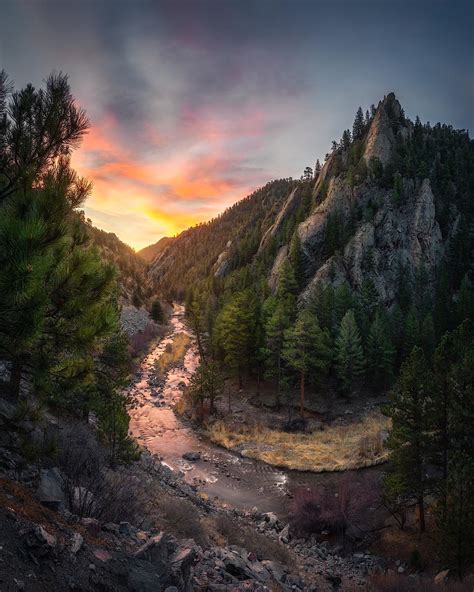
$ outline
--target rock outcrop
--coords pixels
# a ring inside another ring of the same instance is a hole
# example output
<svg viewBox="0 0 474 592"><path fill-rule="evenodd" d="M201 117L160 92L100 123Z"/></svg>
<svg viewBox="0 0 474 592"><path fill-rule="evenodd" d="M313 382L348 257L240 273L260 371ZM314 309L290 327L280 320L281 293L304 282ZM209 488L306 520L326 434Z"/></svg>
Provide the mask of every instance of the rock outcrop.
<svg viewBox="0 0 474 592"><path fill-rule="evenodd" d="M364 280L369 278L373 281L382 302L389 307L393 303L397 290L400 266L404 266L413 272L423 266L428 273L432 271L443 255L444 249L440 228L435 218L434 200L429 180L425 179L418 191L413 193L403 207L395 208L392 204L390 194L386 194L383 198L373 220L361 224L346 245L342 253L333 256L319 266L302 295L302 300L307 300L318 283L337 285L345 280L355 289L360 289ZM315 249L316 254L312 259L317 263L318 248L321 244L324 220L320 218L312 227L306 222L304 228L308 234L304 235L306 253L311 253L310 248Z"/></svg>

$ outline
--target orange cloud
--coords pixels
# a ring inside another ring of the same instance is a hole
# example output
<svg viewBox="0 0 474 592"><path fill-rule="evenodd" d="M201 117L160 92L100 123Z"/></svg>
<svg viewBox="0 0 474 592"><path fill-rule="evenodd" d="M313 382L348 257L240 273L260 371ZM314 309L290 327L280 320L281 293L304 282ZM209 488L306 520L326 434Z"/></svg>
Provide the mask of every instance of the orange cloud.
<svg viewBox="0 0 474 592"><path fill-rule="evenodd" d="M225 122L214 119L205 113L198 114L190 111L185 115L183 125L193 128L192 140L185 147L154 153L153 149L164 141L164 136L154 127L150 126L142 130L147 139L139 148L150 147L150 153L134 152L132 143L126 145L120 137L117 122L113 116L107 116L92 127L86 137L80 150L74 155L73 163L79 173L91 179L95 185L87 207L104 228L126 238L137 249L165 235L173 235L192 225L209 219L246 194L248 188L232 176L232 171L237 169L242 158L237 154L227 158L223 149L225 141L246 134L254 134L262 124L262 114L258 112L249 115L245 122ZM122 232L119 224L127 225ZM147 233L142 231L147 224Z"/></svg>

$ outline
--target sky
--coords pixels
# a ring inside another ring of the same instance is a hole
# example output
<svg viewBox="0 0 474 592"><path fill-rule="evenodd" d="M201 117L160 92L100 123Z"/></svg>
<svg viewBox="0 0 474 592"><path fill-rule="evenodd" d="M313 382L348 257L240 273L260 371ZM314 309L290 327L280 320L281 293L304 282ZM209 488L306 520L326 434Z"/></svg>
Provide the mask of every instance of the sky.
<svg viewBox="0 0 474 592"><path fill-rule="evenodd" d="M18 88L30 82L39 87L51 71L68 72L74 96L90 117L91 129L73 159L74 168L94 182L94 189L84 209L95 225L116 234L136 250L211 218L271 179L300 175L306 165L313 166L317 157L322 160L332 144L352 122L358 105L365 109L393 90L410 118L418 114L423 121L450 123L457 128L474 129L474 2L465 0L368 0L173 0L0 0L0 67L5 69Z"/></svg>

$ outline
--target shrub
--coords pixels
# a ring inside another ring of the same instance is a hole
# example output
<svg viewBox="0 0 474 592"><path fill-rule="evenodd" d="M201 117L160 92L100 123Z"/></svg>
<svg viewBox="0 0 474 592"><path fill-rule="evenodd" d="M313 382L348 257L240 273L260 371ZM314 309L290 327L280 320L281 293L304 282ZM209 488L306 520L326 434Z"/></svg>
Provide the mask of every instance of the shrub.
<svg viewBox="0 0 474 592"><path fill-rule="evenodd" d="M217 530L226 540L228 545L236 545L245 548L246 550L255 554L259 560L274 560L288 566L292 566L294 562L290 553L284 545L266 536L256 533L255 530L249 527L240 525L237 528L235 522L225 515L219 515L214 522Z"/></svg>
<svg viewBox="0 0 474 592"><path fill-rule="evenodd" d="M209 539L206 531L202 524L196 508L192 503L182 498L167 497L163 497L157 501L159 516L164 523L161 526L178 538L192 538L196 543L202 547L209 547Z"/></svg>
<svg viewBox="0 0 474 592"><path fill-rule="evenodd" d="M142 524L152 497L152 492L144 480L140 479L129 470L113 471L109 470L107 464L107 456L91 429L84 425L76 425L64 429L58 443L58 463L63 479L63 488L70 511L81 517L93 517L101 520L114 522L127 521L138 527Z"/></svg>
<svg viewBox="0 0 474 592"><path fill-rule="evenodd" d="M291 420L286 421L283 425L283 431L290 433L301 432L305 432L309 423L304 419L300 418L296 418Z"/></svg>
<svg viewBox="0 0 474 592"><path fill-rule="evenodd" d="M289 516L291 529L298 536L305 536L325 530L332 534L344 536L350 527L353 534L359 530L369 530L377 518L372 511L380 495L376 476L364 476L363 480L355 481L353 475L347 473L337 479L336 483L317 489L304 488L296 491L290 510Z"/></svg>

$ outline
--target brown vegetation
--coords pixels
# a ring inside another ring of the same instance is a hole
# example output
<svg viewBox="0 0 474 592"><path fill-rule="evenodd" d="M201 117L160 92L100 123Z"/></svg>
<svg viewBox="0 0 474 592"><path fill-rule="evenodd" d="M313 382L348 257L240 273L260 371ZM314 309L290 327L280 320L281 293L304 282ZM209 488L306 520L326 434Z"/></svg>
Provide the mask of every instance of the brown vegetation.
<svg viewBox="0 0 474 592"><path fill-rule="evenodd" d="M156 363L155 366L158 376L164 376L169 369L174 365L178 365L183 362L187 350L190 344L191 340L188 334L184 333L179 333L173 337L173 341L166 346L165 350Z"/></svg>
<svg viewBox="0 0 474 592"><path fill-rule="evenodd" d="M258 425L242 425L234 426L223 421L214 422L208 429L209 438L215 443L229 449L239 448L245 456L264 461L275 466L296 470L319 472L348 470L375 465L387 460L389 454L383 445L383 433L390 427L390 420L377 411L368 415L358 422L345 425L330 426L323 430L310 433L289 433L284 431L274 430Z"/></svg>

